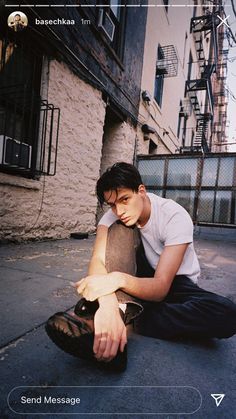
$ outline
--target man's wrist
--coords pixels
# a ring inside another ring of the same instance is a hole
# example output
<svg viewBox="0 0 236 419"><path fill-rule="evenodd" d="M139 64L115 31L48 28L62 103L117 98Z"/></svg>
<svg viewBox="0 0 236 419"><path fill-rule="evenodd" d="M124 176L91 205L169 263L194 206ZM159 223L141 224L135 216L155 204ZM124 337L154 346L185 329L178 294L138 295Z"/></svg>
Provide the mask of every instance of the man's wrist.
<svg viewBox="0 0 236 419"><path fill-rule="evenodd" d="M116 271L111 273L112 278L113 278L117 285L117 290L120 289L124 289L126 285L126 274L121 272L116 272Z"/></svg>
<svg viewBox="0 0 236 419"><path fill-rule="evenodd" d="M114 294L110 294L103 296L102 296L98 298L99 306L102 307L107 307L117 309L119 308L118 301L115 294L113 293Z"/></svg>

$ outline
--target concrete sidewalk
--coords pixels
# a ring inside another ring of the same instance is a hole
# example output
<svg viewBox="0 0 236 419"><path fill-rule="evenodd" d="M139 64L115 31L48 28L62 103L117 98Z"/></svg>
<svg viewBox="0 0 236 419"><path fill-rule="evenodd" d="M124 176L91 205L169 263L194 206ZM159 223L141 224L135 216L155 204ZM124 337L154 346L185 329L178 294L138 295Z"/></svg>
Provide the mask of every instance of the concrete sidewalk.
<svg viewBox="0 0 236 419"><path fill-rule="evenodd" d="M144 418L151 417L166 418L229 419L236 418L236 336L226 340L214 340L206 342L198 342L184 341L172 342L138 336L130 332L128 351L128 367L125 373L120 374L106 373L89 364L65 354L52 344L44 330L44 324L48 317L56 311L66 310L75 305L77 298L74 290L69 283L84 276L91 253L94 238L90 237L86 240L69 240L5 245L0 248L1 304L2 331L1 336L1 396L1 419L30 418L61 418L68 419L72 413L73 417L84 418L101 417ZM226 296L236 302L236 289L235 278L236 264L234 240L226 241L207 240L196 237L196 248L202 268L202 275L199 285L205 288ZM71 403L63 404L48 402L46 407L41 402L45 395L49 397L69 396ZM225 397L218 408L210 393L224 393ZM36 398L34 403L19 403L19 399L22 394ZM73 404L72 397L80 397L80 403ZM20 386L27 388L14 389Z"/></svg>

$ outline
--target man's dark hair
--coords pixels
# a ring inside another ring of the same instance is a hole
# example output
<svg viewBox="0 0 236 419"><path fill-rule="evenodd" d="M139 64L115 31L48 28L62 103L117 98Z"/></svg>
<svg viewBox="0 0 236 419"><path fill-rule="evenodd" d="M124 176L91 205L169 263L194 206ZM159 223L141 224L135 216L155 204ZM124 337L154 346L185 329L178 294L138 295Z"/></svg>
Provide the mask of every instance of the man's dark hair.
<svg viewBox="0 0 236 419"><path fill-rule="evenodd" d="M97 182L96 190L98 199L101 206L105 202L104 195L105 191L115 190L116 191L120 188L126 188L130 189L135 192L138 192L138 187L142 184L142 180L139 172L136 167L130 164L123 162L118 162L111 167L106 170Z"/></svg>

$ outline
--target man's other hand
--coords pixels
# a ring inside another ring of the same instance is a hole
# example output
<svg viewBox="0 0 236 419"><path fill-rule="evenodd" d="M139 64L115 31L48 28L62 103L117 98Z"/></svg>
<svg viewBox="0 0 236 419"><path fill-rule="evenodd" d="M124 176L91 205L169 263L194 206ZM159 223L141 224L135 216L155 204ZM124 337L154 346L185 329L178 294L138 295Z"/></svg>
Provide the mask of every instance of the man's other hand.
<svg viewBox="0 0 236 419"><path fill-rule="evenodd" d="M118 306L114 311L106 307L100 306L95 314L94 321L95 335L93 349L95 356L98 361L103 361L108 362L112 360L116 355L119 349L122 353L127 342L127 333L125 325L120 315Z"/></svg>
<svg viewBox="0 0 236 419"><path fill-rule="evenodd" d="M118 289L120 288L121 282L118 274L112 273L108 274L103 274L91 275L86 277L74 284L77 289L78 294L82 295L85 299L89 301L93 301L103 296L114 293Z"/></svg>

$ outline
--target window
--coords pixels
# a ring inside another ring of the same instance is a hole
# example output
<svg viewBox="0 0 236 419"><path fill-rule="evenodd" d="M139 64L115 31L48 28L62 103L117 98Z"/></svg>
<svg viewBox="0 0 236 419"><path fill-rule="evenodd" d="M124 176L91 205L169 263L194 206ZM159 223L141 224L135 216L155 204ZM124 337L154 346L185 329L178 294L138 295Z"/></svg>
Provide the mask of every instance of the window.
<svg viewBox="0 0 236 419"><path fill-rule="evenodd" d="M160 108L162 105L162 101L164 82L164 76L163 72L162 72L157 69L156 70L155 84L154 93L154 97L156 101ZM162 50L160 46L158 46L157 56L157 60L164 59Z"/></svg>
<svg viewBox="0 0 236 419"><path fill-rule="evenodd" d="M31 44L29 40L29 34L26 35L21 33L21 36L11 40L11 34L0 37L0 76L0 170L5 172L24 175L22 176L33 177L42 173L49 174L55 174L52 167L55 162L52 158L51 152L52 146L52 139L55 134L54 130L50 129L55 123L54 119L56 112L53 116L48 114L52 113L53 105L48 105L46 100L41 100L40 94L43 53L37 46L35 42ZM56 123L56 130L58 127L59 119ZM58 129L56 135L58 138ZM57 147L57 139L55 151Z"/></svg>
<svg viewBox="0 0 236 419"><path fill-rule="evenodd" d="M148 154L156 154L157 146L157 145L151 138L149 142Z"/></svg>
<svg viewBox="0 0 236 419"><path fill-rule="evenodd" d="M193 18L195 18L197 13L197 0L194 0L193 11Z"/></svg>
<svg viewBox="0 0 236 419"><path fill-rule="evenodd" d="M30 109L35 106L34 96L39 96L40 90L40 85L42 61L42 56L29 48L28 45L16 44L4 38L1 42L1 55L2 59L1 66L1 79L0 83L1 95L1 112L0 135L3 135L4 129L6 135L20 141L22 136L27 144L31 145L32 135L36 121L35 120L28 124ZM34 109L33 115L36 110Z"/></svg>
<svg viewBox="0 0 236 419"><path fill-rule="evenodd" d="M156 101L159 106L160 108L162 104L163 89L164 79L163 75L158 76L158 74L155 79L155 86L154 97Z"/></svg>
<svg viewBox="0 0 236 419"><path fill-rule="evenodd" d="M179 138L180 137L180 133L183 119L183 115L182 111L183 109L182 104L182 100L180 100L180 111L178 117L177 133L177 137Z"/></svg>
<svg viewBox="0 0 236 419"><path fill-rule="evenodd" d="M187 118L184 118L184 122L182 136L182 143L183 147L185 147L187 138L186 139L187 124Z"/></svg>
<svg viewBox="0 0 236 419"><path fill-rule="evenodd" d="M188 69L187 80L191 80L192 70L192 68L193 60L191 51L190 50L189 56Z"/></svg>
<svg viewBox="0 0 236 419"><path fill-rule="evenodd" d="M101 4L101 8L98 8L98 26L108 42L118 56L122 59L123 53L124 40L125 24L125 18L126 8L121 6L125 6L125 2L121 0L97 0L97 5Z"/></svg>
<svg viewBox="0 0 236 419"><path fill-rule="evenodd" d="M165 5L165 9L168 14L168 8L169 0L163 0L163 4Z"/></svg>
<svg viewBox="0 0 236 419"><path fill-rule="evenodd" d="M191 134L191 147L193 147L194 143L195 132L194 129L192 129Z"/></svg>
<svg viewBox="0 0 236 419"><path fill-rule="evenodd" d="M110 8L117 20L120 21L121 11L119 6L121 5L121 1L118 0L118 1L111 0L110 3Z"/></svg>

